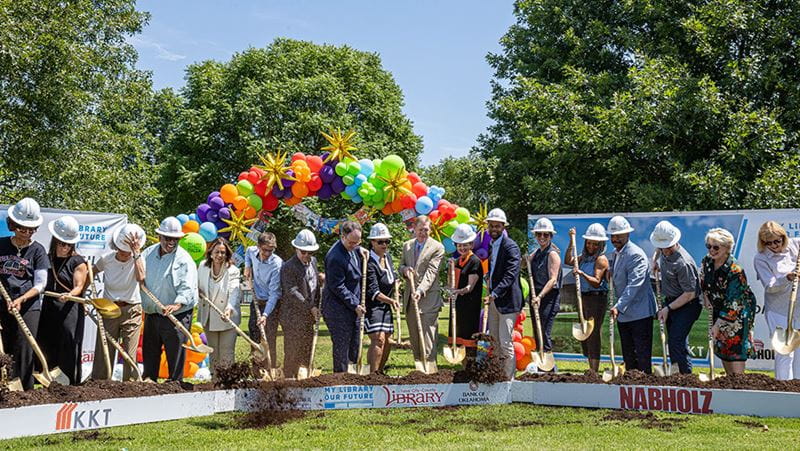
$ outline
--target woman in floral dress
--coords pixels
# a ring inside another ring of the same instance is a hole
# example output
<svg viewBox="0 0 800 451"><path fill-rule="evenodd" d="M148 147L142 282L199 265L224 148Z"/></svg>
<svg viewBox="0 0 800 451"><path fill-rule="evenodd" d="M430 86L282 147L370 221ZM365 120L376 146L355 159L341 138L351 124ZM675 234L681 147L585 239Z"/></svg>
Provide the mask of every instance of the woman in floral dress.
<svg viewBox="0 0 800 451"><path fill-rule="evenodd" d="M755 297L749 286L743 269L731 255L734 244L733 236L729 231L719 228L714 228L707 233L705 240L708 253L702 260L702 286L707 308L713 308L713 324L711 333L715 340L714 352L722 361L726 374L740 374L744 372L746 360L754 354L752 335L756 305Z"/></svg>

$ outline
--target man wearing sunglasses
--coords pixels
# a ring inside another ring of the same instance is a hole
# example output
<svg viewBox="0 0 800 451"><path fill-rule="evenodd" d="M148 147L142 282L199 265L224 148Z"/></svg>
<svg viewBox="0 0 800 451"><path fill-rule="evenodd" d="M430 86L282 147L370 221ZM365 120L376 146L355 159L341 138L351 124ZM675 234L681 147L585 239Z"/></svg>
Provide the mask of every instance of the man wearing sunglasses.
<svg viewBox="0 0 800 451"><path fill-rule="evenodd" d="M610 262L612 280L617 298L609 300L614 304L610 312L617 320L624 362L627 369L637 369L651 375L653 318L656 313L655 297L650 282L650 271L647 257L643 250L630 240L630 233L634 231L627 219L621 216L615 216L608 222L607 233L611 236L610 240L615 249Z"/></svg>

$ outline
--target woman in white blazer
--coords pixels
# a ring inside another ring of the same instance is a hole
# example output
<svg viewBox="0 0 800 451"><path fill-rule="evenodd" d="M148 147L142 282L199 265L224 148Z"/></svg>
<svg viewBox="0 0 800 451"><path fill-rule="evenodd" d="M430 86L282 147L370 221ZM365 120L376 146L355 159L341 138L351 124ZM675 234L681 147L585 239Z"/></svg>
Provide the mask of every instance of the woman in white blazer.
<svg viewBox="0 0 800 451"><path fill-rule="evenodd" d="M210 243L207 248L206 257L200 264L198 270L198 288L200 295L211 301L234 323L238 325L241 319L240 304L240 271L232 262L232 249L225 238L219 237ZM214 351L211 355L211 372L214 373L219 365L226 366L234 363L235 345L237 334L233 327L209 306L202 298L198 304L197 320L203 325L208 344Z"/></svg>

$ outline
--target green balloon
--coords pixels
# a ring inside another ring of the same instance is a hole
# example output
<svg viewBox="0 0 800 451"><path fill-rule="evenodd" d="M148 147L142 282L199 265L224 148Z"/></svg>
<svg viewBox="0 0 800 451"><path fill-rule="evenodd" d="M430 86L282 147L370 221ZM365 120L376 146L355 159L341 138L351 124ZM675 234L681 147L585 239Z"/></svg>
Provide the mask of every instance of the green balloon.
<svg viewBox="0 0 800 451"><path fill-rule="evenodd" d="M388 156L384 158L381 165L381 169L384 175L388 177L392 177L396 176L399 172L405 168L405 164L402 158L398 156L393 154Z"/></svg>
<svg viewBox="0 0 800 451"><path fill-rule="evenodd" d="M251 182L247 180L240 180L237 184L237 189L240 195L246 197L253 193L254 188Z"/></svg>
<svg viewBox="0 0 800 451"><path fill-rule="evenodd" d="M347 164L343 163L344 162L340 162L335 165L335 173L341 177L343 177L346 173L347 175Z"/></svg>
<svg viewBox="0 0 800 451"><path fill-rule="evenodd" d="M520 282L522 291L523 299L527 299L529 295L530 291L529 285L527 280L523 277L524 278L520 278Z"/></svg>
<svg viewBox="0 0 800 451"><path fill-rule="evenodd" d="M349 174L342 176L342 180L345 185L352 185L354 182L354 176Z"/></svg>
<svg viewBox="0 0 800 451"><path fill-rule="evenodd" d="M352 198L344 191L343 190L340 194L341 197L346 200L351 200Z"/></svg>
<svg viewBox="0 0 800 451"><path fill-rule="evenodd" d="M199 233L191 232L184 235L179 242L179 246L188 252L192 259L196 262L200 260L204 257L206 250L206 241Z"/></svg>
<svg viewBox="0 0 800 451"><path fill-rule="evenodd" d="M261 210L263 202L261 197L254 193L247 196L247 198L248 204L254 208L257 211Z"/></svg>
<svg viewBox="0 0 800 451"><path fill-rule="evenodd" d="M361 187L359 187L358 192L361 197L366 199L369 195L369 188L364 184L363 183Z"/></svg>
<svg viewBox="0 0 800 451"><path fill-rule="evenodd" d="M347 165L347 173L350 175L354 176L354 177L360 173L361 167L359 163L357 162L352 162Z"/></svg>
<svg viewBox="0 0 800 451"><path fill-rule="evenodd" d="M460 207L455 210L456 218L456 220L460 223L468 223L470 219L470 215L469 210L463 207Z"/></svg>
<svg viewBox="0 0 800 451"><path fill-rule="evenodd" d="M446 223L444 227L442 229L443 234L448 237L452 235L458 225L458 221L454 219Z"/></svg>

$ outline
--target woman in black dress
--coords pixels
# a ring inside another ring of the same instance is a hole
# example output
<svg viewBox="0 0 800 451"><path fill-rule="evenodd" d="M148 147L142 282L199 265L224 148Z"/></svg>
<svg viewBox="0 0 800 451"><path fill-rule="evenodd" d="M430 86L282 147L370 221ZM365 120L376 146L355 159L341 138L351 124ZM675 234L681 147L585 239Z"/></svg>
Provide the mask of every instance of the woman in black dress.
<svg viewBox="0 0 800 451"><path fill-rule="evenodd" d="M456 245L459 256L455 262L456 309L456 344L465 346L468 358L473 358L476 354L476 343L472 336L480 331L480 319L483 270L480 259L471 252L476 236L470 225L462 224L457 227L451 238Z"/></svg>
<svg viewBox="0 0 800 451"><path fill-rule="evenodd" d="M388 345L388 338L393 332L393 310L399 310L399 305L393 297L397 275L394 271L391 257L388 252L391 236L387 227L381 223L376 223L371 229L368 237L371 249L367 267L366 307L365 326L366 332L370 338L370 345L367 357L372 372L383 373L385 364L388 358L391 346Z"/></svg>
<svg viewBox="0 0 800 451"><path fill-rule="evenodd" d="M84 308L82 304L66 300L64 297L56 298L45 297L40 320L38 339L50 367L59 367L69 379L72 386L81 383L81 354L84 329ZM49 256L51 265L45 290L72 296L82 296L89 281L87 279L88 269L85 259L76 253L75 245L79 240L78 222L72 216L63 216L49 223L48 227L53 237L50 245Z"/></svg>

